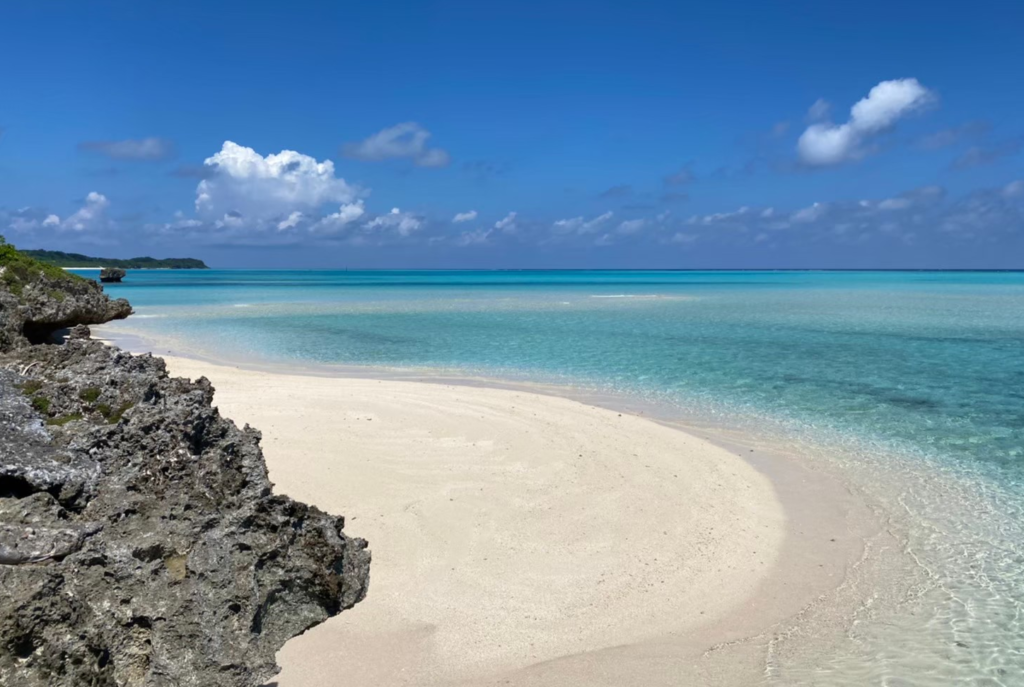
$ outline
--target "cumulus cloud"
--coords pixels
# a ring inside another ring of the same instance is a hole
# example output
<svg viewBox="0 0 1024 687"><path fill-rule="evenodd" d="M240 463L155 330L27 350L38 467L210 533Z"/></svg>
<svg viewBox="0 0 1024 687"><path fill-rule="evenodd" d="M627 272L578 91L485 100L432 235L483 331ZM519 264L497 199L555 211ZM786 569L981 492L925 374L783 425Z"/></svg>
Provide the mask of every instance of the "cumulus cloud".
<svg viewBox="0 0 1024 687"><path fill-rule="evenodd" d="M90 192L81 208L64 220L61 224L61 228L76 231L83 231L98 228L105 223L105 213L109 205L108 199L102 194L95 192Z"/></svg>
<svg viewBox="0 0 1024 687"><path fill-rule="evenodd" d="M634 235L641 231L647 224L647 220L641 218L639 219L627 220L620 222L614 230L602 233L593 243L597 246L608 246L613 245L628 236ZM611 213L607 213L591 221L591 226L587 230L577 232L581 234L587 234L596 229L602 224L611 218Z"/></svg>
<svg viewBox="0 0 1024 687"><path fill-rule="evenodd" d="M799 138L797 148L801 161L809 166L830 166L861 158L870 152L868 145L872 137L891 127L901 118L933 101L936 96L914 78L907 78L880 82L862 99L851 108L849 120L840 125L824 122L810 124Z"/></svg>
<svg viewBox="0 0 1024 687"><path fill-rule="evenodd" d="M450 163L450 155L443 148L429 148L428 143L431 133L415 122L405 122L385 129L359 142L346 144L343 148L343 152L347 157L367 161L380 161L392 159L408 159L418 166L425 167L444 167Z"/></svg>
<svg viewBox="0 0 1024 687"><path fill-rule="evenodd" d="M280 231L284 231L298 226L304 218L303 213L298 211L294 211L284 220L278 223L277 228Z"/></svg>
<svg viewBox="0 0 1024 687"><path fill-rule="evenodd" d="M37 208L25 207L12 213L0 214L0 219L4 220L8 230L18 233L26 233L44 230L76 232L92 232L108 228L110 223L107 217L107 210L110 204L106 196L97 192L90 192L76 211L63 220L57 215Z"/></svg>
<svg viewBox="0 0 1024 687"><path fill-rule="evenodd" d="M381 244L413 236L424 226L425 220L416 214L396 208L385 214L374 215L369 212L364 200L369 191L351 185L336 175L333 163L289 150L264 156L250 148L226 140L220 151L206 159L203 166L206 171L199 182L196 187L195 218L187 218L179 212L172 222L145 225L150 232L166 237L187 236L202 240L248 245L275 245L299 243L306 240L339 241L362 244Z"/></svg>
<svg viewBox="0 0 1024 687"><path fill-rule="evenodd" d="M913 208L921 208L941 201L945 196L945 189L939 186L926 186L906 192L895 197L884 199L875 203L871 201L861 201L859 206L867 208L874 207L880 210L889 211L907 210Z"/></svg>
<svg viewBox="0 0 1024 687"><path fill-rule="evenodd" d="M563 234L585 234L594 232L602 225L613 217L613 212L609 211L587 221L583 216L555 221L552 226L556 233Z"/></svg>
<svg viewBox="0 0 1024 687"><path fill-rule="evenodd" d="M941 212L928 215L928 222L950 237L974 242L983 241L990 241L1013 234L1019 238L1024 236L1024 182L1017 180L997 189L984 189L967 195L948 206L940 206Z"/></svg>
<svg viewBox="0 0 1024 687"><path fill-rule="evenodd" d="M820 219L828 212L829 206L824 203L815 202L810 206L800 209L793 213L791 217L792 221L802 223L807 223L816 221Z"/></svg>
<svg viewBox="0 0 1024 687"><path fill-rule="evenodd" d="M389 229L393 230L403 237L408 236L420 228L422 223L420 219L407 212L403 212L398 208L393 208L390 213L376 217L365 225L368 230L381 229Z"/></svg>
<svg viewBox="0 0 1024 687"><path fill-rule="evenodd" d="M687 245L695 242L699 238L697 234L681 232L676 232L670 237L669 241L670 243Z"/></svg>
<svg viewBox="0 0 1024 687"><path fill-rule="evenodd" d="M458 213L454 216L452 221L456 223L460 223L475 220L478 215L477 211L471 210L467 212Z"/></svg>
<svg viewBox="0 0 1024 687"><path fill-rule="evenodd" d="M505 233L514 233L517 229L517 222L516 224L517 213L513 211L508 213L508 215L494 224L494 228Z"/></svg>
<svg viewBox="0 0 1024 687"><path fill-rule="evenodd" d="M644 219L634 219L632 220L628 220L621 222L617 228L617 232L621 234L633 234L640 231L645 226L646 222Z"/></svg>
<svg viewBox="0 0 1024 687"><path fill-rule="evenodd" d="M200 218L227 226L244 225L256 229L285 222L296 212L317 217L325 204L351 204L363 193L335 175L333 163L328 160L320 162L312 157L288 150L264 157L250 148L226 140L219 152L206 159L204 164L213 174L199 182L196 191L195 209Z"/></svg>
<svg viewBox="0 0 1024 687"><path fill-rule="evenodd" d="M463 247L467 246L480 245L488 242L494 229L485 230L481 229L464 232L456 239L456 244Z"/></svg>
<svg viewBox="0 0 1024 687"><path fill-rule="evenodd" d="M29 207L24 207L12 212L7 212L0 208L0 225L6 231L16 233L27 233L40 228L44 222L48 222L47 227L54 227L59 226L60 220L56 215L49 215L41 209Z"/></svg>
<svg viewBox="0 0 1024 687"><path fill-rule="evenodd" d="M942 186L926 186L886 198L819 202L790 211L768 208L741 207L735 210L691 217L686 223L685 241L715 242L730 245L786 245L804 247L811 243L829 242L839 245L875 243L880 246L888 244L916 244L958 241L993 241L1014 236L1024 240L1024 180L1018 180L996 188L980 190L950 201Z"/></svg>
<svg viewBox="0 0 1024 687"><path fill-rule="evenodd" d="M347 230L356 222L365 215L365 209L362 199L353 203L343 204L337 212L331 213L323 217L312 226L311 230L316 233L328 233L332 234Z"/></svg>
<svg viewBox="0 0 1024 687"><path fill-rule="evenodd" d="M150 137L141 139L129 139L117 141L106 140L86 141L79 144L79 150L96 153L115 160L128 161L159 161L168 159L174 156L174 145L170 140L157 137Z"/></svg>
<svg viewBox="0 0 1024 687"><path fill-rule="evenodd" d="M878 208L884 210L899 210L906 209L912 206L913 202L909 199L900 197L898 198L891 198L883 200L878 203Z"/></svg>
<svg viewBox="0 0 1024 687"><path fill-rule="evenodd" d="M690 217L686 223L689 225L703 225L708 226L724 222L728 222L745 217L752 211L748 206L742 206L734 211L707 214L703 216L695 215Z"/></svg>

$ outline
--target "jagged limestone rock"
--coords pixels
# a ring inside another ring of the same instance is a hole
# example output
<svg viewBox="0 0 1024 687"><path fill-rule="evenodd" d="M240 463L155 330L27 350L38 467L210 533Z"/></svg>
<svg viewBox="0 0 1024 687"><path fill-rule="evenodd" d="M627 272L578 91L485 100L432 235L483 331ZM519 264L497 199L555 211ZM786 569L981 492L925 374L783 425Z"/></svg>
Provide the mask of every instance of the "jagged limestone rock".
<svg viewBox="0 0 1024 687"><path fill-rule="evenodd" d="M81 324L98 324L127 317L132 312L130 304L124 299L112 300L105 295L100 284L93 280L82 278L55 267L43 265L20 254L9 245L0 242L0 350L15 346L46 341L55 331Z"/></svg>
<svg viewBox="0 0 1024 687"><path fill-rule="evenodd" d="M87 339L81 328L62 345L27 345L16 319L0 355L0 684L30 687L133 686L257 687L277 673L274 655L285 641L360 601L367 592L369 556L365 541L346 536L343 519L272 493L256 430L237 427L212 407L213 389L209 382L170 378L160 358L132 355ZM122 311L94 300L94 290L83 287L83 304L68 304L62 313L88 312L87 322ZM16 296L0 287L0 323ZM34 296L28 316L57 312ZM65 300L80 297L70 290Z"/></svg>

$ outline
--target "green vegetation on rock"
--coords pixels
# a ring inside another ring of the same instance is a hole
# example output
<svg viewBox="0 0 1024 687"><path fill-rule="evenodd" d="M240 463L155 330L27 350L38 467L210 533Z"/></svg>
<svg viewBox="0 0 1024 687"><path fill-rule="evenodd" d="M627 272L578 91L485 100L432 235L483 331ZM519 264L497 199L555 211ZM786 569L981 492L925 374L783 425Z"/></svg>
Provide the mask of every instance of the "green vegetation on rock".
<svg viewBox="0 0 1024 687"><path fill-rule="evenodd" d="M131 402L127 402L114 409L109 404L100 404L96 406L98 412L106 419L109 424L117 424L121 419L125 412L135 405Z"/></svg>
<svg viewBox="0 0 1024 687"><path fill-rule="evenodd" d="M17 296L21 295L25 284L35 279L41 274L58 281L67 282L73 282L84 278L66 271L57 266L39 261L20 251L0 237L0 277L12 293Z"/></svg>
<svg viewBox="0 0 1024 687"><path fill-rule="evenodd" d="M73 413L64 416L48 419L45 424L52 426L62 426L70 422L83 419L83 415L79 413Z"/></svg>
<svg viewBox="0 0 1024 687"><path fill-rule="evenodd" d="M80 254L46 250L28 250L23 252L32 258L51 265L63 268L86 267L117 267L127 269L208 269L207 265L201 260L192 258L176 258L158 259L150 257L140 257L128 259L93 257Z"/></svg>
<svg viewBox="0 0 1024 687"><path fill-rule="evenodd" d="M41 389L43 385L40 380L33 379L25 382L20 385L20 389L27 395L32 395Z"/></svg>
<svg viewBox="0 0 1024 687"><path fill-rule="evenodd" d="M95 403L101 394L101 390L95 387L91 387L80 391L80 398L87 403Z"/></svg>

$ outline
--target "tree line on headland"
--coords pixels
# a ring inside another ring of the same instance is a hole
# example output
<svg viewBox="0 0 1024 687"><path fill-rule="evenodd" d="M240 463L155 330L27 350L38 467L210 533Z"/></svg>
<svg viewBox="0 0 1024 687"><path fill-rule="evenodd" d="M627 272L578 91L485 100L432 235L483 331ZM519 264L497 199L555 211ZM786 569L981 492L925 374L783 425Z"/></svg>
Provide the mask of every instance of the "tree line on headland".
<svg viewBox="0 0 1024 687"><path fill-rule="evenodd" d="M94 267L118 267L126 269L209 269L207 265L201 260L193 258L172 258L160 259L149 257L139 257L127 259L92 257L76 253L68 253L60 251L40 250L22 250L21 252L41 262L59 267L73 268Z"/></svg>

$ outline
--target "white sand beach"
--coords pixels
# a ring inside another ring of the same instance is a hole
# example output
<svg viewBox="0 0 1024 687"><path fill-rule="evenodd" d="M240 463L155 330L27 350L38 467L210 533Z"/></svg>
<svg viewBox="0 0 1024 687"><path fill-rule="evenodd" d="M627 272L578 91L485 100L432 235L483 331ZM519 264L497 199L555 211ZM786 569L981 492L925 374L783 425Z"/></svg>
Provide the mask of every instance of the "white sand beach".
<svg viewBox="0 0 1024 687"><path fill-rule="evenodd" d="M787 517L771 482L742 458L705 440L644 418L537 393L420 382L321 377L250 370L169 356L171 373L188 377L208 376L216 388L215 404L230 418L259 428L274 490L347 517L347 533L368 539L373 555L369 596L361 604L288 643L280 653L280 687L482 684L686 684L686 676L711 680L716 671L704 652L717 640L757 631L766 581L777 565L787 535ZM762 669L755 655L749 665L726 667L724 675L755 674ZM798 596L815 588L809 575L806 589L789 589Z"/></svg>

